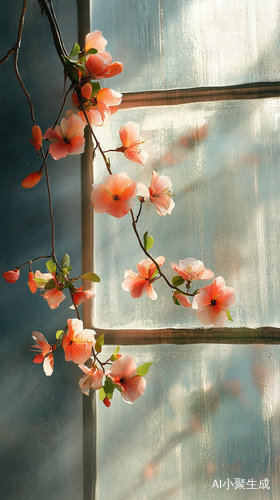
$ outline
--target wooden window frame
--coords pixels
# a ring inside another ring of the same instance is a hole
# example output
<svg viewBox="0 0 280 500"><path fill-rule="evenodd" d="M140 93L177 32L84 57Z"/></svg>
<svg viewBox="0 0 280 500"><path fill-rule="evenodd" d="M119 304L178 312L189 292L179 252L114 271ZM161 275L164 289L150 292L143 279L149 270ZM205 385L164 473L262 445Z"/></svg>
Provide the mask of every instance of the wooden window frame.
<svg viewBox="0 0 280 500"><path fill-rule="evenodd" d="M280 328L271 327L249 328L198 328L192 329L186 328L144 329L100 329L95 327L92 321L92 314L90 301L86 301L83 305L83 319L85 328L94 328L97 337L102 333L106 332L106 344L113 345L193 344L202 343L217 344L280 344ZM138 107L148 107L176 105L190 103L229 100L234 100L276 98L280 98L280 82L258 82L254 83L219 87L210 87L125 93L119 109L130 109ZM81 174L82 234L82 273L94 268L94 247L93 243L94 223L93 210L89 202L93 181L93 147L91 137L87 130L85 151L81 158ZM90 397L83 396L83 438L84 460L84 500L95 500L97 475L96 462L97 441L96 404L96 393L92 391ZM78 35L80 47L84 44L85 35L90 32L90 23L91 15L90 0L77 0L78 12ZM88 282L84 282L84 288L89 287Z"/></svg>

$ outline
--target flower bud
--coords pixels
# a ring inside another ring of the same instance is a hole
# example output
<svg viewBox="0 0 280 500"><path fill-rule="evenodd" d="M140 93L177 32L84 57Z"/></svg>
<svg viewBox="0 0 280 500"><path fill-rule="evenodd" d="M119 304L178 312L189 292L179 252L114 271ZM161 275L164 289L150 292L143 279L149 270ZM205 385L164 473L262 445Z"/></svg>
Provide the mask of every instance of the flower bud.
<svg viewBox="0 0 280 500"><path fill-rule="evenodd" d="M42 145L42 133L40 128L38 125L34 125L32 128L33 142L31 139L30 141L33 145L35 147L36 151L39 151Z"/></svg>
<svg viewBox="0 0 280 500"><path fill-rule="evenodd" d="M103 401L103 402L106 407L110 407L111 403L111 402L108 397L105 397Z"/></svg>
<svg viewBox="0 0 280 500"><path fill-rule="evenodd" d="M37 184L40 181L43 174L43 171L39 170L41 171L31 173L22 181L21 185L26 188L31 188Z"/></svg>
<svg viewBox="0 0 280 500"><path fill-rule="evenodd" d="M18 269L13 270L9 271L8 271L4 273L3 274L4 279L9 283L13 283L17 281L19 279L20 275L20 273Z"/></svg>
<svg viewBox="0 0 280 500"><path fill-rule="evenodd" d="M28 277L28 282L30 290L32 293L36 293L37 289L37 286L34 275L32 271L30 271Z"/></svg>

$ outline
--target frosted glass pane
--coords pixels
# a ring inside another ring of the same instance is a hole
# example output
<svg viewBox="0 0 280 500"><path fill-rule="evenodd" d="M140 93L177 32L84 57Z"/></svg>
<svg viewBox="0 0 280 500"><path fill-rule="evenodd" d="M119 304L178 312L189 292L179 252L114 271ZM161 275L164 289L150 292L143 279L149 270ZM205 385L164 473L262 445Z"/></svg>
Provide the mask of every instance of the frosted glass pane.
<svg viewBox="0 0 280 500"><path fill-rule="evenodd" d="M111 87L122 92L208 86L218 86L239 84L260 81L276 81L280 79L279 58L280 54L279 35L279 0L159 0L122 0L101 2L92 0L92 30L101 30L108 41L108 50L115 59L124 63L124 73L109 81Z"/></svg>
<svg viewBox="0 0 280 500"><path fill-rule="evenodd" d="M139 364L148 360L154 362L147 376L147 386L144 395L132 405L126 404L117 393L109 409L98 402L98 424L97 428L98 452L98 500L107 500L113 496L114 500L162 500L166 499L183 500L234 500L242 497L248 500L278 500L280 496L279 475L279 459L280 377L279 372L280 346L250 346L200 345L187 346L142 346L122 348L123 353L135 355ZM238 480L245 487L241 489L236 488ZM268 488L262 488L266 479ZM108 349L104 355L113 352Z"/></svg>
<svg viewBox="0 0 280 500"><path fill-rule="evenodd" d="M171 215L159 217L153 205L148 200L145 204L137 227L141 236L148 230L156 240L151 252L155 258L163 254L167 259L163 269L170 280L174 274L170 264L189 257L199 259L218 276L223 276L227 285L233 287L236 293L236 304L231 310L234 323L227 322L227 326L238 327L280 326L279 311L279 278L280 215L279 195L280 175L279 162L280 150L279 139L280 99L260 100L188 104L151 109L123 110L114 115L109 127L96 132L105 150L120 146L118 135L119 127L132 120L140 124L140 132L146 140L145 148L150 154L147 164L143 167L126 159L121 153L110 153L113 173L126 171L128 175L149 185L153 169L172 178L175 195L175 207ZM95 225L96 271L103 280L96 288L94 324L100 327L116 328L199 327L195 310L174 306L169 289L161 279L153 285L159 295L156 301L150 300L146 295L139 299L134 299L121 288L125 269L136 270L136 264L145 257L140 248L132 230L130 213L121 219L116 219L106 214L95 214ZM101 182L105 174L105 168L97 155L95 182ZM198 287L207 283L197 282Z"/></svg>

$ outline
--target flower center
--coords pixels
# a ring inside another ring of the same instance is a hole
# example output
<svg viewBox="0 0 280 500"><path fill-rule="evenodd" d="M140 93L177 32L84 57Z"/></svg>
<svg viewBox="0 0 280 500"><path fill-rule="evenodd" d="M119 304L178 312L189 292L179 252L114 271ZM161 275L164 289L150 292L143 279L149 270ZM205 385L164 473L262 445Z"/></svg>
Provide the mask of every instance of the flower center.
<svg viewBox="0 0 280 500"><path fill-rule="evenodd" d="M214 300L211 300L211 304L214 305L216 304L216 299L212 299Z"/></svg>
<svg viewBox="0 0 280 500"><path fill-rule="evenodd" d="M112 197L114 201L115 199L116 201L120 199L119 198L118 195L116 195Z"/></svg>

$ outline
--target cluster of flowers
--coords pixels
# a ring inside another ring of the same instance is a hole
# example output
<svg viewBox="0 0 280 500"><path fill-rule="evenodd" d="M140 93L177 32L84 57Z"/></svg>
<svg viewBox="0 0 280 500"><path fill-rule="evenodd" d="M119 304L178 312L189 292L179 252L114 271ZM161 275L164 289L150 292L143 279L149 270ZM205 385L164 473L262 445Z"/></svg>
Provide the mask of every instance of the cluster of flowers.
<svg viewBox="0 0 280 500"><path fill-rule="evenodd" d="M176 288L172 293L174 303L186 307L191 307L197 311L197 315L200 322L205 325L213 325L219 327L223 326L230 317L229 309L235 302L234 290L230 287L226 287L223 277L216 277L212 284L196 290L190 295L194 296L193 302L191 303L184 291L178 289L178 285L185 284L187 290L190 290L191 285L194 280L208 280L214 278L214 273L210 270L206 270L202 262L193 258L188 258L179 261L179 265L172 263L172 269L178 274L172 278L172 282ZM158 271L154 262L150 259L144 259L137 264L138 274L131 270L125 271L125 279L122 284L123 289L130 292L133 298L141 297L145 292L153 300L157 300L157 294L153 288L153 283L157 278ZM155 260L160 268L165 262L165 257L161 256Z"/></svg>
<svg viewBox="0 0 280 500"><path fill-rule="evenodd" d="M172 263L173 272L178 273L172 277L172 285L160 269L166 258L162 256L155 259L147 252L153 246L153 238L145 232L143 244L140 239L136 227L143 203L149 200L155 207L159 216L170 215L175 205L171 191L172 183L168 177L153 171L150 186L146 187L141 183L128 177L126 172L112 174L104 152L100 148L109 174L104 178L103 182L92 187L91 200L95 211L120 218L132 212L133 227L142 249L149 258L140 261L137 265L137 274L131 270L125 271L125 278L122 284L123 289L130 292L133 298L140 298L145 292L153 301L158 298L152 284L162 276L172 289L172 297L175 304L196 309L199 321L205 325L223 326L230 317L229 308L235 303L234 290L226 286L222 277L215 278L212 284L198 289L191 293L190 288L194 280L208 280L214 278L214 273L206 269L201 261L191 258L179 261L179 265ZM81 277L97 283L100 279L95 273L87 273L77 278L70 278L70 259L67 254L63 257L61 267L56 267L53 249L53 257L45 264L49 273L33 272L29 261L29 288L33 294L39 288L51 309L56 309L65 298L63 290L68 288L79 319L67 319L68 326L56 333L57 342L51 346L40 332L33 332L33 338L37 343L31 350L39 351L33 359L34 363L43 363L45 375L51 375L53 371L53 352L60 344L64 348L66 361L77 363L85 375L80 379L79 385L83 393L88 395L91 389L100 391L100 397L106 406L110 406L110 401L113 396L114 388L120 390L123 400L131 403L144 393L146 381L143 377L147 372L151 363L146 363L137 368L135 361L131 357L118 354L119 347L106 362L101 362L98 356L101 351L104 340L102 336L95 340L95 331L83 329L83 324L79 317L77 307L85 301L94 297L93 291L75 287L74 282ZM118 62L112 63L111 55L105 51L106 41L99 30L86 35L85 48L82 52L76 43L70 56L78 55L78 62L65 58L65 70L72 82L70 89L74 89L72 97L73 110L68 110L59 123L42 134L39 125L34 125L32 129L33 140L31 142L44 163L40 170L27 176L21 184L26 188L31 188L39 182L43 175L48 153L56 160L83 152L85 144L84 130L87 125L95 138L92 127L106 126L117 111L123 95L108 88L101 88L99 80L117 75L122 71L122 64ZM144 140L139 133L139 125L133 122L129 122L120 129L119 134L122 145L113 151L123 153L127 159L143 165L147 162L148 155L142 147ZM4 274L4 278L10 283L18 281L21 266ZM136 221L131 209L138 198L141 205ZM43 154L42 143L44 139L51 141L47 155ZM194 297L191 303L188 297ZM178 288L184 284L185 289ZM84 365L87 360L90 366Z"/></svg>
<svg viewBox="0 0 280 500"><path fill-rule="evenodd" d="M96 353L100 353L104 342L103 335L96 340L94 330L83 328L83 322L76 318L67 320L66 334L64 331L58 331L56 335L58 340L55 344L51 345L40 332L33 332L32 336L36 343L28 350L37 352L33 360L34 363L43 363L43 368L46 375L49 376L53 374L54 358L53 353L59 345L62 345L65 355L65 360L75 362L85 375L80 378L79 385L82 391L85 395L89 395L90 389L95 390L99 390L100 398L108 408L110 405L114 390L117 389L121 392L122 399L128 403L132 403L143 394L146 386L146 381L143 376L148 372L151 363L146 363L137 368L135 361L130 355L120 355L117 348L110 358L105 363L101 363L101 369L96 362ZM91 366L84 365L84 362L91 360ZM105 369L105 365L109 365L109 369Z"/></svg>

